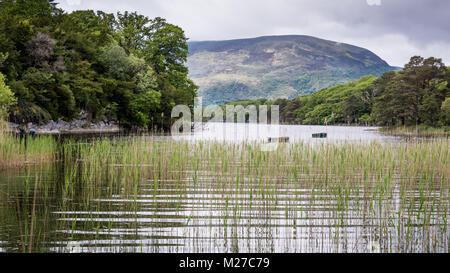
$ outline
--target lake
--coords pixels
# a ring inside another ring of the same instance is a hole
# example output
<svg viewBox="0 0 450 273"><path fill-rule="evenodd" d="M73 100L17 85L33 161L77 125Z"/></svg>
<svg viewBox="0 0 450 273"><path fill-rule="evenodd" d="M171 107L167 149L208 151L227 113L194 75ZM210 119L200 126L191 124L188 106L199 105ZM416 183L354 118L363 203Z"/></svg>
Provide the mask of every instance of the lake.
<svg viewBox="0 0 450 273"><path fill-rule="evenodd" d="M329 252L448 252L450 232L448 228L450 181L449 140L409 141L380 134L372 127L296 126L285 125L275 128L268 125L229 124L225 125L214 123L198 128L192 133L174 140L170 137L103 137L74 140L62 143L55 162L18 169L0 171L0 252L144 252L148 253L205 252L260 252L264 253ZM290 137L290 143L280 143L276 150L268 151L263 150L267 137ZM312 139L311 134L328 132L328 139Z"/></svg>
<svg viewBox="0 0 450 273"><path fill-rule="evenodd" d="M253 141L266 141L270 137L289 137L291 142L307 141L310 142L321 142L360 141L368 142L372 141L391 142L399 142L401 138L386 135L378 132L378 127L338 126L316 126L294 125L271 125L236 123L215 123L211 122L195 126L194 132L184 137L184 139L193 140L208 140L232 142ZM329 136L325 139L313 139L312 134L325 132Z"/></svg>

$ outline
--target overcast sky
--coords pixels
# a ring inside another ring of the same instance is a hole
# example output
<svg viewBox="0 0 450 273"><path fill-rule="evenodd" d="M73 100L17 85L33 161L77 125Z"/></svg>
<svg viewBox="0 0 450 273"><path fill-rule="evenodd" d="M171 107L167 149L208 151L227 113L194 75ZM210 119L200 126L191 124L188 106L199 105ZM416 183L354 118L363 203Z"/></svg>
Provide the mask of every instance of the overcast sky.
<svg viewBox="0 0 450 273"><path fill-rule="evenodd" d="M446 64L450 66L450 1L446 0L59 0L59 6L67 11L83 9L103 10L109 12L126 11L134 11L152 18L159 16L183 28L190 40L219 40L256 37L267 35L302 34L355 45L369 49L392 65L403 66L414 55L441 57Z"/></svg>

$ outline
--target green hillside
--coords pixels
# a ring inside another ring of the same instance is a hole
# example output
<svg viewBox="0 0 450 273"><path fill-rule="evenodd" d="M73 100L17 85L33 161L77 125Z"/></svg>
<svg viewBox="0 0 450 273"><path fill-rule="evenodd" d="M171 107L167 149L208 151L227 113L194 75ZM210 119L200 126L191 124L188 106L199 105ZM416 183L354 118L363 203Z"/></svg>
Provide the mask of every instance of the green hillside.
<svg viewBox="0 0 450 273"><path fill-rule="evenodd" d="M188 42L189 50L188 61L189 75L200 88L199 92L205 103L215 103L219 104L238 100L264 98L272 99L283 98L294 98L300 95L307 94L368 75L379 76L388 71L396 69L368 50L351 45L324 40L308 36L293 35L289 36L270 36L248 39L222 41Z"/></svg>
<svg viewBox="0 0 450 273"><path fill-rule="evenodd" d="M440 59L432 57L426 59L419 56L414 56L402 71L389 71L379 77L367 76L328 88L323 89L313 94L303 95L293 99L282 99L270 100L264 99L236 101L227 104L238 105L278 105L280 112L280 122L287 124L307 124L312 125L335 124L386 125L391 126L400 125L413 126L422 124L435 127L450 126L450 71Z"/></svg>

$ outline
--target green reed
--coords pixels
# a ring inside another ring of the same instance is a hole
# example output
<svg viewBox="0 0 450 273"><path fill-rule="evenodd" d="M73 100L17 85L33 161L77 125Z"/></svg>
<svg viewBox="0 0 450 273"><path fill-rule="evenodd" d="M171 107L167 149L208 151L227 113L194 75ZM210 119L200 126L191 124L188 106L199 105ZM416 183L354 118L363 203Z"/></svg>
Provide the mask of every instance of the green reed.
<svg viewBox="0 0 450 273"><path fill-rule="evenodd" d="M37 136L33 137L29 136L25 139L11 134L4 131L0 131L0 169L8 168L21 167L27 165L44 163L54 161L57 150L57 142L52 136Z"/></svg>
<svg viewBox="0 0 450 273"><path fill-rule="evenodd" d="M130 138L95 139L84 142L67 141L62 145L64 165L71 166L63 169L61 212L79 208L88 211L100 210L92 201L105 196L119 195L131 201L122 209L137 212L141 188L147 187L154 211L164 210L172 202L174 211L185 217L183 226L190 226L196 223L198 216L194 210L186 211L183 206L194 191L207 190L203 200L189 200L206 209L210 206L210 218L219 220L225 237L238 228L244 229L245 218L253 217L267 232L273 222L282 220L297 232L301 225L307 222L305 229L326 224L330 226L328 237L341 244L347 236L345 227L354 225L359 220L370 235L368 239L379 244L382 252L415 252L419 250L433 252L448 244L449 233L448 226L450 182L449 139L435 139L427 141L390 144L377 142L365 143L304 143L280 144L276 151L264 152L259 142L227 143L212 141L189 142L149 137ZM67 228L75 239L78 235L74 232L80 224L76 217L66 215L73 220ZM105 227L94 221L89 228L99 233ZM205 198L214 193L218 198L205 204ZM322 204L329 209L320 213L314 209ZM165 196L165 202L159 197L169 190L174 194ZM110 232L113 227L113 221L104 224ZM84 200L76 205L70 200ZM323 251L340 251L336 248ZM24 230L34 230L28 225Z"/></svg>

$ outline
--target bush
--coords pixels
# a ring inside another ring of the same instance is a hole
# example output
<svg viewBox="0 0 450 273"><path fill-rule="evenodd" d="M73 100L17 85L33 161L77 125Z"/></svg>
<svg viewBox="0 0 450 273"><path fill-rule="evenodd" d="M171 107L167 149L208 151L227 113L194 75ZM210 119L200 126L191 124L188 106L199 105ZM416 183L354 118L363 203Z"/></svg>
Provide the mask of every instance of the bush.
<svg viewBox="0 0 450 273"><path fill-rule="evenodd" d="M450 98L446 98L446 100L442 103L441 110L441 121L444 125L449 126L450 126Z"/></svg>

